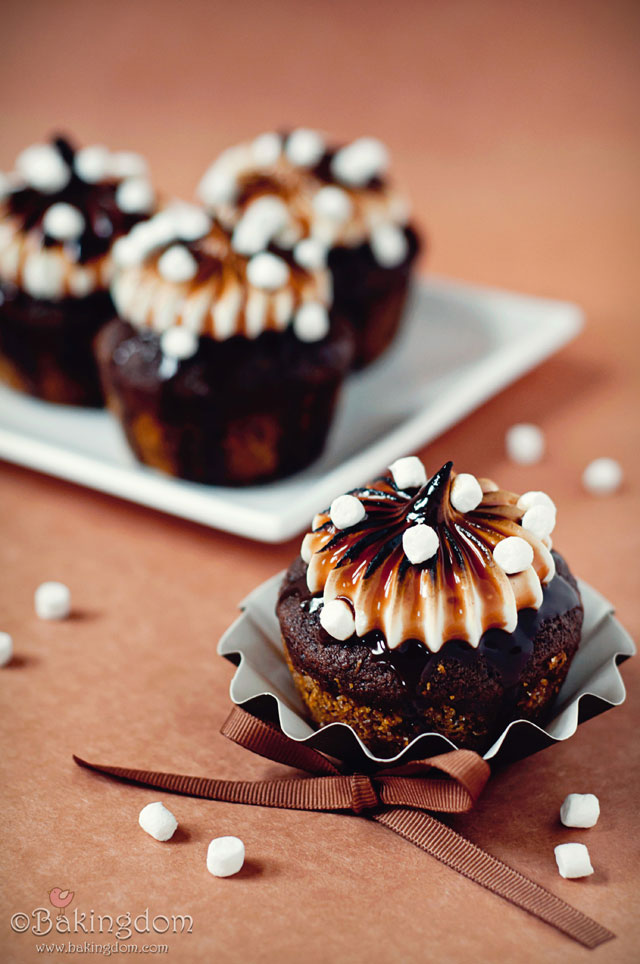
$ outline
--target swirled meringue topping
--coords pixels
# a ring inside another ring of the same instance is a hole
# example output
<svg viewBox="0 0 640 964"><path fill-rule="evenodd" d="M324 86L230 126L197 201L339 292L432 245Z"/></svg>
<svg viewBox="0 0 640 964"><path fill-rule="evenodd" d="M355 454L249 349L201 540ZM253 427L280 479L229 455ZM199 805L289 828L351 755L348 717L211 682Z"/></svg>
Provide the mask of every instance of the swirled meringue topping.
<svg viewBox="0 0 640 964"><path fill-rule="evenodd" d="M184 327L195 334L223 341L237 335L254 339L266 330L281 331L291 325L294 333L300 340L310 342L323 339L329 331L329 311L332 295L330 276L325 268L314 269L301 267L288 252L274 247L248 256L234 250L229 232L195 205L173 202L119 241L113 249L117 267L111 293L120 317L139 328L151 328L160 334L174 328Z"/></svg>
<svg viewBox="0 0 640 964"><path fill-rule="evenodd" d="M109 284L112 272L111 248L115 240L148 215L155 203L154 193L146 174L146 162L139 155L129 152L111 152L99 145L76 151L66 139L57 137L51 143L33 145L19 154L13 174L0 177L0 280L13 284L35 298L58 300L65 297L83 297Z"/></svg>
<svg viewBox="0 0 640 964"><path fill-rule="evenodd" d="M407 257L408 245L404 229L409 217L408 204L389 185L385 177L388 160L387 148L374 138L360 138L340 148L328 146L321 133L298 128L285 136L272 132L223 152L203 176L198 189L200 199L233 234L234 248L244 253L253 253L273 241L294 251L301 264L308 254L304 239L313 239L325 252L336 246L354 247L367 242L380 266L395 267Z"/></svg>
<svg viewBox="0 0 640 964"><path fill-rule="evenodd" d="M304 537L301 553L307 565L307 582L310 592L322 595L323 606L339 601L345 612L332 608L322 624L329 633L335 623L337 638L344 639L348 607L356 636L361 637L374 629L383 632L389 650L410 639L418 640L434 653L450 640L462 640L477 648L484 632L495 627L513 633L520 609L541 607L544 587L556 575L549 536L555 522L555 508L547 495L533 492L521 497L498 487L493 481L454 473L450 461L422 485L415 458L394 462L393 470L370 485L335 500L332 508L315 516L312 531ZM537 517L529 529L526 518L534 507L544 507L544 526Z"/></svg>

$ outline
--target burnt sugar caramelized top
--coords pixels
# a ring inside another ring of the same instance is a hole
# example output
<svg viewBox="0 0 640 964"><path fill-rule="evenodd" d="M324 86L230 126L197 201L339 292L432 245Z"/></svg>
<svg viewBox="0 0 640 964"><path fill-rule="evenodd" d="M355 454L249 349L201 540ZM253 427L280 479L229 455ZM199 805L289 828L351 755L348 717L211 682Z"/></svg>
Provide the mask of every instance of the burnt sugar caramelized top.
<svg viewBox="0 0 640 964"><path fill-rule="evenodd" d="M13 284L35 298L55 301L67 297L82 297L109 285L112 272L111 250L115 240L148 215L155 206L155 195L148 177L146 161L139 155L128 151L112 152L98 144L77 151L65 137L54 137L50 143L36 144L25 149L16 159L14 172L0 175L0 281Z"/></svg>
<svg viewBox="0 0 640 964"><path fill-rule="evenodd" d="M320 132L300 128L284 134L271 132L224 151L210 167L200 182L198 193L205 206L231 231L233 247L243 254L253 254L271 240L291 250L294 258L304 266L324 264L329 250L337 246L354 247L367 242L379 266L391 268L403 263L411 253L405 229L409 219L408 203L389 184L386 176L389 160L387 148L376 138L362 137L340 147L330 146Z"/></svg>
<svg viewBox="0 0 640 964"><path fill-rule="evenodd" d="M515 632L520 609L538 610L543 602L543 588L556 575L550 536L555 524L555 506L543 492L529 492L520 497L499 487L492 481L454 472L450 461L429 479L421 462L415 456L395 461L389 472L370 485L335 499L330 509L317 515L302 544L301 554L307 565L307 586L313 594L322 594L320 621L332 637L344 640L376 630L382 632L391 651L410 639L421 641L431 652L438 652L449 640L461 640L476 648L485 632L495 628Z"/></svg>
<svg viewBox="0 0 640 964"><path fill-rule="evenodd" d="M322 267L300 266L288 251L268 242L252 255L242 254L234 248L230 233L200 207L175 200L115 244L114 252L117 268L112 288L112 295L120 317L139 329L151 329L161 336L163 352L186 358L195 353L202 335L222 342L237 335L252 339L267 331L283 331L291 326L293 333L300 341L312 343L324 339L329 331L332 288L328 271Z"/></svg>

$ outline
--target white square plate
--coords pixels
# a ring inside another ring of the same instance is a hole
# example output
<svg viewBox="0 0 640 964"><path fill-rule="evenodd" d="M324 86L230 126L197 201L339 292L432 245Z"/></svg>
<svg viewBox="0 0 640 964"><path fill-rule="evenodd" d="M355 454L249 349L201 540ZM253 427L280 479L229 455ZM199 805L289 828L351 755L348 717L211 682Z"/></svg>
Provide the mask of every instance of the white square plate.
<svg viewBox="0 0 640 964"><path fill-rule="evenodd" d="M343 392L324 455L310 467L292 478L265 486L236 489L201 485L168 477L138 464L129 452L118 425L109 413L52 405L25 396L0 386L0 457L16 463L191 520L265 542L283 542L307 526L315 512L329 504L335 496L367 481L392 461L425 444L568 342L582 328L583 316L577 305L441 280L416 284L402 333L384 359L367 370L351 376Z"/></svg>

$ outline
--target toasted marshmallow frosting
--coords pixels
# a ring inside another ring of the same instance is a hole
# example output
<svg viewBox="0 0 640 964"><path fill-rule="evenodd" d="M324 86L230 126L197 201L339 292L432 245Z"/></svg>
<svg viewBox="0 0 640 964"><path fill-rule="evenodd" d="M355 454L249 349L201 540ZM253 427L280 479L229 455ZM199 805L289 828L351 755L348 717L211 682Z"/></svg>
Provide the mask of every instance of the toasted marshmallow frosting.
<svg viewBox="0 0 640 964"><path fill-rule="evenodd" d="M48 144L33 145L19 154L13 174L0 177L0 281L13 284L35 298L55 301L67 297L81 297L108 286L112 273L111 249L115 240L148 215L154 204L154 192L146 176L146 162L139 155L128 152L111 152L97 145L77 151L64 139L58 138Z"/></svg>
<svg viewBox="0 0 640 964"><path fill-rule="evenodd" d="M341 148L329 147L320 133L299 128L285 136L269 133L223 152L204 175L198 189L200 199L233 234L233 243L237 250L249 253L273 240L282 247L290 248L302 265L309 254L304 245L305 239L313 239L326 251L337 246L353 247L369 242L374 257L381 266L390 268L402 263L409 251L404 231L409 215L407 202L392 190L385 178L388 161L387 148L374 138L361 138Z"/></svg>
<svg viewBox="0 0 640 964"><path fill-rule="evenodd" d="M118 242L113 250L117 266L112 288L112 295L120 317L139 328L150 328L159 333L182 326L199 336L206 336L222 341L237 335L254 339L267 330L282 331L292 324L295 335L302 341L317 341L325 337L329 328L329 310L331 302L331 281L326 269L304 268L296 263L289 252L272 247L250 255L240 254L234 249L230 233L198 207L175 201Z"/></svg>
<svg viewBox="0 0 640 964"><path fill-rule="evenodd" d="M423 484L401 488L397 481L417 473L406 473L402 463L415 470L415 458L395 462L393 470L370 485L349 494L362 505L357 513L349 503L348 526L329 509L314 517L312 531L303 540L301 555L308 565L307 582L311 593L321 593L324 607L338 599L351 608L357 637L374 630L382 631L389 649L395 649L408 639L417 639L435 653L449 640L463 640L477 648L484 632L494 627L514 632L520 609L541 607L544 586L554 578L555 568L549 537L555 518L548 520L544 536L526 527L527 499L501 489L489 479L478 479L480 500L465 512L455 506L456 478L470 491L469 475L455 476L450 461ZM541 493L530 493L539 505L548 498Z"/></svg>

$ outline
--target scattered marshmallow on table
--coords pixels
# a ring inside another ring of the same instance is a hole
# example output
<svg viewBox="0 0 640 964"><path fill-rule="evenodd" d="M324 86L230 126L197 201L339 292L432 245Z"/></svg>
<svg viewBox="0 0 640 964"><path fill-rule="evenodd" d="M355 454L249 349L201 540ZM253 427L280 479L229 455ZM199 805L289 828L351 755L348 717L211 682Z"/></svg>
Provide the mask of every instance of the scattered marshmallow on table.
<svg viewBox="0 0 640 964"><path fill-rule="evenodd" d="M71 596L69 588L60 582L50 581L41 584L35 591L34 598L35 610L39 618L49 620L65 619L69 616L71 609Z"/></svg>
<svg viewBox="0 0 640 964"><path fill-rule="evenodd" d="M559 873L564 878L570 879L584 877L594 873L587 847L581 843L570 842L556 846L554 851Z"/></svg>
<svg viewBox="0 0 640 964"><path fill-rule="evenodd" d="M545 451L545 439L542 430L535 425L527 423L520 423L512 426L507 431L505 437L506 452L509 458L518 464L529 465L540 461Z"/></svg>
<svg viewBox="0 0 640 964"><path fill-rule="evenodd" d="M409 456L398 459L389 466L394 482L398 489L403 490L414 488L419 488L425 485L427 481L426 471L423 464L417 456Z"/></svg>
<svg viewBox="0 0 640 964"><path fill-rule="evenodd" d="M139 824L143 830L155 839L159 841L168 841L173 835L178 826L178 822L172 812L166 808L162 802L154 802L147 805L140 811L139 818Z"/></svg>
<svg viewBox="0 0 640 964"><path fill-rule="evenodd" d="M569 793L560 807L560 819L564 826L578 828L591 828L597 823L600 813L599 799L593 794L587 794Z"/></svg>
<svg viewBox="0 0 640 964"><path fill-rule="evenodd" d="M8 664L12 658L13 652L13 641L11 635L5 632L0 632L0 666L4 666Z"/></svg>
<svg viewBox="0 0 640 964"><path fill-rule="evenodd" d="M208 872L217 877L227 877L238 873L243 867L245 856L245 848L242 840L234 836L225 836L212 839L208 847L206 861Z"/></svg>
<svg viewBox="0 0 640 964"><path fill-rule="evenodd" d="M610 494L618 490L623 480L623 472L619 463L612 458L602 457L594 460L588 464L583 473L582 480L584 488L593 495L605 495Z"/></svg>

